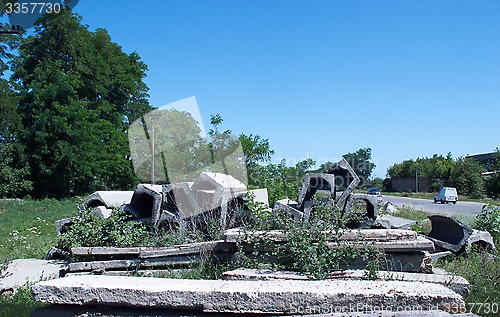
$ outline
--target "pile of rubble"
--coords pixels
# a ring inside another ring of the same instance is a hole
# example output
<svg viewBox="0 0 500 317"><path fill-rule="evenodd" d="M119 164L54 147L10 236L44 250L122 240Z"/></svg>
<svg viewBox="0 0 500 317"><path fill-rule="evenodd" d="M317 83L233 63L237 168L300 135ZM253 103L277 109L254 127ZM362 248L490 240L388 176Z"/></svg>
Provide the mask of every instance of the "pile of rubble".
<svg viewBox="0 0 500 317"><path fill-rule="evenodd" d="M201 173L196 181L161 185L140 184L134 191L98 191L87 197L86 204L92 215L109 219L114 209L119 208L129 214L133 219L147 224L153 232L161 228L195 226L202 231L208 219L217 219L224 230L224 235L220 240L164 247L90 247L72 248L70 254L73 262L50 262L53 274L47 278L67 277L36 284L33 288L36 300L61 304L84 304L127 305L145 307L177 308L208 311L292 314L297 312L293 306L298 301L308 307L321 307L326 304L343 307L349 303L389 306L416 305L426 310L462 312L465 305L461 296L468 293L469 287L467 280L432 268L432 263L441 257L452 253L467 252L475 245L497 251L489 233L471 229L458 221L442 216L430 216L432 230L427 237L408 229L416 222L390 215L380 215L381 203L378 197L352 193L360 180L349 164L343 158L327 174L306 174L296 201L285 199L277 201L271 210L266 189L249 190L245 185L230 175L206 172ZM263 235L275 243L287 242L285 231L276 230L263 232L245 231L239 227L246 216L249 197L260 203L274 213L284 212L297 221L310 221L316 203L335 206L343 213L360 212L353 208L355 201L362 202L367 209L361 212L366 220L355 225L355 229L344 232L327 245L334 249L361 241L376 248L385 255L381 270L376 274L385 282L361 281L367 262L359 258L343 270L336 272L326 281L309 281L303 274L242 269L225 273L222 281L182 281L163 279L145 279L111 275L127 275L131 273L185 268L193 263L206 260L218 263L234 261L241 253L249 255L258 248L251 238ZM62 219L56 223L57 233L63 233L72 225L74 219ZM341 193L337 188L335 176L347 177L349 184ZM393 207L387 204L384 208L389 213ZM320 192L322 199L317 199Z"/></svg>

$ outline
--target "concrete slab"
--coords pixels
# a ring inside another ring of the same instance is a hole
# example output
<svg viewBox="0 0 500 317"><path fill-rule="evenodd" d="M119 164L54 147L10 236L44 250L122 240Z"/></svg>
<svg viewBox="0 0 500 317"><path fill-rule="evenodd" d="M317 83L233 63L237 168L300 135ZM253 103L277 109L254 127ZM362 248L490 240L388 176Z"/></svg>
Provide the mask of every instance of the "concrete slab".
<svg viewBox="0 0 500 317"><path fill-rule="evenodd" d="M292 200L288 199L283 199L275 202L275 204L273 208L273 212L276 213L281 212L285 212L289 214L291 216L297 221L302 219L304 215L302 211L298 210L298 203Z"/></svg>
<svg viewBox="0 0 500 317"><path fill-rule="evenodd" d="M228 189L234 192L239 192L247 190L247 186L234 177L230 175L221 173L201 172L196 182L192 185L192 190L216 190L217 188L221 188Z"/></svg>
<svg viewBox="0 0 500 317"><path fill-rule="evenodd" d="M428 217L431 221L432 229L428 236L436 245L445 250L448 250L456 253L460 252L473 232L473 230L466 225L450 217L438 215L433 215Z"/></svg>
<svg viewBox="0 0 500 317"><path fill-rule="evenodd" d="M107 219L110 217L113 210L111 209L109 209L104 206L98 206L90 212L90 214L100 218Z"/></svg>
<svg viewBox="0 0 500 317"><path fill-rule="evenodd" d="M10 262L6 268L2 269L0 283L0 294L7 292L14 292L27 283L34 284L41 281L59 278L62 272L66 270L66 263L61 261L30 259L18 259Z"/></svg>
<svg viewBox="0 0 500 317"><path fill-rule="evenodd" d="M465 278L455 275L450 274L445 271L438 274L412 273L406 272L399 272L377 271L379 279L388 281L389 280L418 282L435 283L443 285L462 295L468 294L470 290L470 284ZM222 279L227 280L251 280L255 281L260 280L309 280L306 275L300 273L287 271L279 271L252 269L241 268L223 273ZM342 271L335 271L330 275L330 279L350 279L360 280L364 279L366 270L346 270Z"/></svg>
<svg viewBox="0 0 500 317"><path fill-rule="evenodd" d="M352 307L355 312L355 303L362 303L366 307L418 307L422 310L444 310L450 307L466 307L462 297L444 286L437 284L418 282L376 281L345 281L341 280L313 281L287 281L283 280L263 281L186 280L153 278L101 276L73 276L49 281L41 282L31 287L35 300L48 303L86 305L94 304L179 309L210 312L266 313L289 314L298 313L300 308L313 307Z"/></svg>
<svg viewBox="0 0 500 317"><path fill-rule="evenodd" d="M107 208L120 207L121 205L129 203L132 199L133 191L97 191L90 195L86 198L85 203L88 208L98 207L99 206L103 206Z"/></svg>
<svg viewBox="0 0 500 317"><path fill-rule="evenodd" d="M404 218L392 216L393 215L383 215L377 217L376 221L386 221L388 222L390 226L388 229L392 228L393 229L409 229L418 222L416 222L416 221Z"/></svg>

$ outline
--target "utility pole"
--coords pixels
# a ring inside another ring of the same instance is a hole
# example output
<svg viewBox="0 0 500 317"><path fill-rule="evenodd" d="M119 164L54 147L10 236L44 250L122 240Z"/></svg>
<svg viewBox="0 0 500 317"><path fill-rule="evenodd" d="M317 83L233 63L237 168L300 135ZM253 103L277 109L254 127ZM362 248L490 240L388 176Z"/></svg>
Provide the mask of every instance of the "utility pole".
<svg viewBox="0 0 500 317"><path fill-rule="evenodd" d="M415 182L416 188L416 192L417 194L419 190L418 187L418 176L417 169L415 169Z"/></svg>

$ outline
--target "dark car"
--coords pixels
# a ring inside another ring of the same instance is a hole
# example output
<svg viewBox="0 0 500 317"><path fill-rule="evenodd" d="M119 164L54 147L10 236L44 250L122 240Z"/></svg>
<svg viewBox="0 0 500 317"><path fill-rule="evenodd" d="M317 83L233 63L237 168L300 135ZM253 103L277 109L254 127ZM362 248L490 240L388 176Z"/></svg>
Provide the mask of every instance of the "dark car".
<svg viewBox="0 0 500 317"><path fill-rule="evenodd" d="M367 194L370 195L382 196L381 191L377 188L369 188Z"/></svg>

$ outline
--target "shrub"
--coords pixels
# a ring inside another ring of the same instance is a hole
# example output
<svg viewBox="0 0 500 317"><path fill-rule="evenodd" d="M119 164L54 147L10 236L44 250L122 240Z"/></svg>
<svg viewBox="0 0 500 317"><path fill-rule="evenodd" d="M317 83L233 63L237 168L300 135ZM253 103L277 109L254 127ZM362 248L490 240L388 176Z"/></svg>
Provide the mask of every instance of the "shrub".
<svg viewBox="0 0 500 317"><path fill-rule="evenodd" d="M482 209L481 213L477 216L475 222L474 227L479 230L484 230L489 232L497 243L500 239L500 207L489 205L485 205Z"/></svg>

